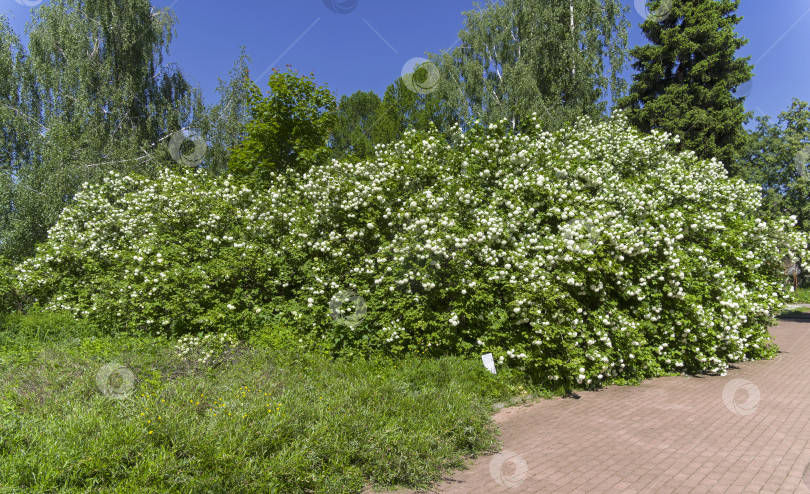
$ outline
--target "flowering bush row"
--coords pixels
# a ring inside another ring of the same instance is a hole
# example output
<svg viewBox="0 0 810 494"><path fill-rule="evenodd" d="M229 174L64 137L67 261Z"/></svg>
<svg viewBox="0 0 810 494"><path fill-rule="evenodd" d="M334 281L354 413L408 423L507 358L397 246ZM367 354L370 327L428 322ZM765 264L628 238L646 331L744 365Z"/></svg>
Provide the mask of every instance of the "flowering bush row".
<svg viewBox="0 0 810 494"><path fill-rule="evenodd" d="M244 336L284 320L304 345L319 346L336 353L373 350L438 354L494 354L496 361L561 385L593 385L612 379L635 379L671 371L725 371L728 363L773 355L766 328L787 296L781 259L803 255L809 239L794 231L795 217L767 223L756 217L761 198L756 188L726 176L722 163L701 161L691 153L674 154L670 147L678 138L665 134L639 135L620 114L601 124L585 120L554 135L541 130L513 136L505 124L453 132L448 141L436 132L409 132L402 141L379 147L374 160L359 162L333 161L304 173L273 173L265 190L252 190L229 177L211 178L191 172L165 171L158 180L112 175L103 184L85 187L33 257L17 269L22 291L50 307L66 309L109 328L172 334L226 330Z"/></svg>

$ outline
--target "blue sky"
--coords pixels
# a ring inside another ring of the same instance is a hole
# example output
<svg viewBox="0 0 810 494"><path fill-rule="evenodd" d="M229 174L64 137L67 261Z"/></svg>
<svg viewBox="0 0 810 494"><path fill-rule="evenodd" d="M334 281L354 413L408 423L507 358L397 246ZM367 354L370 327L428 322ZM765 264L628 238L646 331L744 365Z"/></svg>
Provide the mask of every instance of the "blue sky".
<svg viewBox="0 0 810 494"><path fill-rule="evenodd" d="M402 74L403 67L414 57L424 57L426 51L437 52L451 47L458 41L457 34L464 26L463 12L473 9L473 0L411 0L407 1L363 0L309 0L283 1L251 0L236 2L205 0L152 0L156 7L171 6L178 16L177 37L171 46L170 59L178 64L191 81L200 85L209 103L216 101L217 77L226 79L243 44L252 58L251 77L265 74L259 82L264 86L271 66L282 67L289 64L302 73L314 73L316 79L338 95L371 90L382 95L389 84ZM742 0L738 14L744 17L736 30L750 42L738 52L738 56L751 56L755 75L745 107L756 115L775 115L787 109L793 97L810 102L810 58L807 51L810 46L810 3L806 0ZM21 36L31 11L42 0L0 0L0 11L10 14L12 25ZM630 46L646 43L638 25L644 18L634 5L642 0L622 0L629 6ZM627 79L633 70L627 68Z"/></svg>

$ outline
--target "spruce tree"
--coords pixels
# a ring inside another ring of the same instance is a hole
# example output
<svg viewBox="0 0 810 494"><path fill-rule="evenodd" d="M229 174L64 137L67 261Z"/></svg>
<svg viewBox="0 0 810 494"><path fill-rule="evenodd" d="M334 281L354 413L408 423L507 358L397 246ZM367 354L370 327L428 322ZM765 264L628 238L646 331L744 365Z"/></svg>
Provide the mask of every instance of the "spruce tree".
<svg viewBox="0 0 810 494"><path fill-rule="evenodd" d="M648 0L649 12L659 12L663 15L649 16L641 25L644 34L651 43L631 49L632 66L639 72L634 75L629 95L619 105L627 110L631 121L643 131L660 130L681 136L680 148L692 150L703 159L716 158L724 163L729 171L747 137L743 125L751 115L744 110L744 98L734 94L737 88L752 77L750 57L738 58L735 53L748 42L734 31L741 18L735 14L740 0Z"/></svg>

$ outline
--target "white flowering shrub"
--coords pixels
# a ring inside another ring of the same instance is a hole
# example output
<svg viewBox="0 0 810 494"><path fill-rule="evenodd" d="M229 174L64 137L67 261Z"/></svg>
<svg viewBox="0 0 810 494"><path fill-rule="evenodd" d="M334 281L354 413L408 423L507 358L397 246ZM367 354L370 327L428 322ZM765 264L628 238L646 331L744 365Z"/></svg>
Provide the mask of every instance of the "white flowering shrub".
<svg viewBox="0 0 810 494"><path fill-rule="evenodd" d="M228 179L167 171L157 180L112 176L100 186L85 187L51 232L49 242L18 269L23 289L51 307L67 309L110 328L177 333L235 327L247 332L261 327L263 318L296 312L295 329L304 345L319 345L335 352L376 349L394 353L417 351L429 354L494 354L497 361L567 387L593 385L613 379L635 379L673 371L725 371L729 363L774 355L766 328L787 297L788 289L781 267L783 256L806 256L807 238L794 230L795 217L767 223L756 217L761 198L756 188L726 176L722 164L671 151L672 135L640 135L620 115L599 125L586 120L558 133L509 134L505 125L454 132L448 143L439 133L408 133L402 141L378 148L374 160L354 163L334 161L303 174L273 175L265 190L251 190ZM335 300L336 293L362 307L363 317L349 318Z"/></svg>
<svg viewBox="0 0 810 494"><path fill-rule="evenodd" d="M276 296L285 301L293 296L293 291L282 292L298 270L281 253L289 228L282 212L274 215L275 201L226 180L210 180L192 172L176 173L166 170L154 181L139 177L123 177L113 174L101 185L87 186L78 194L74 205L66 209L35 257L16 268L22 289L48 308L72 311L77 317L89 319L102 328L178 336L199 331L217 332L224 328L239 336L256 327L262 306L271 304Z"/></svg>

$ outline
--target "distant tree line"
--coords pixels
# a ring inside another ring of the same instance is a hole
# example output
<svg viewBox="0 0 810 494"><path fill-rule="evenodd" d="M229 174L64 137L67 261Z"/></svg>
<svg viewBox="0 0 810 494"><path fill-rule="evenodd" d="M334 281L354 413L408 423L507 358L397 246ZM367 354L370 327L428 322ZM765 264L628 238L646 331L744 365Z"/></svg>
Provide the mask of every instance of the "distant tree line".
<svg viewBox="0 0 810 494"><path fill-rule="evenodd" d="M664 131L682 136L680 148L722 161L730 173L762 186L766 204L762 214L797 214L803 228L809 229L810 109L798 99L774 124L764 116L750 133L743 125L751 119L738 88L753 77L749 59L736 57L736 51L748 41L736 34L738 0L648 0L649 15L640 26L650 43L627 50L628 8L618 0L502 0L465 13L465 28L459 33L460 45L444 53L431 53L410 73L393 81L381 97L372 91L341 96L339 100L311 76L273 70L266 95L249 77L248 58L244 47L226 81L220 79L218 103L206 106L199 88L191 85L179 68L165 60L178 21L170 9L155 9L149 0L54 0L33 10L26 50L4 16L0 22L0 254L16 261L30 256L83 183L96 183L111 171L154 177L162 168L184 166L176 156L193 154L193 135L205 141L205 152L192 163L213 174L232 173L259 182L280 171L292 169L302 172L328 159L371 160L376 146L398 140L408 129L447 131L456 124L465 130L505 119L514 133L523 132L533 112L541 117L545 130L555 130L583 116L606 119L612 107L623 109L634 124L644 131ZM630 86L619 76L629 59L635 71Z"/></svg>

